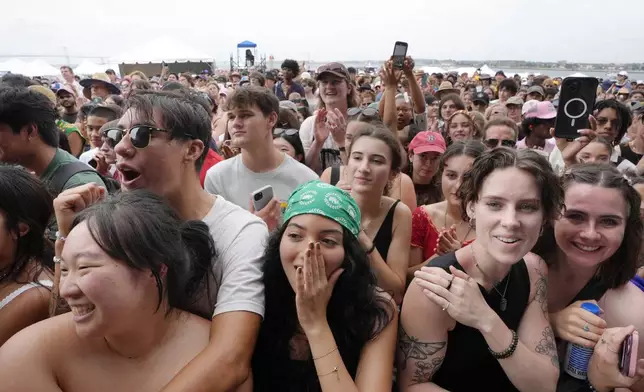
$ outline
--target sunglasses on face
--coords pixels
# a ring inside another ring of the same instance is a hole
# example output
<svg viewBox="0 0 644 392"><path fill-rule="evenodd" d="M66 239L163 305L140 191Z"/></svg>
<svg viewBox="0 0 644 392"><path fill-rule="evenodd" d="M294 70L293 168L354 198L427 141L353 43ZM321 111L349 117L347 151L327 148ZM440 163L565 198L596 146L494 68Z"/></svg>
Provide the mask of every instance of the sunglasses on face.
<svg viewBox="0 0 644 392"><path fill-rule="evenodd" d="M378 116L378 110L373 108L365 107L367 108L354 107L349 109L347 113L348 117L353 117L361 114L367 117L374 117Z"/></svg>
<svg viewBox="0 0 644 392"><path fill-rule="evenodd" d="M513 148L516 146L516 142L512 140L487 139L483 143L489 148L495 148L501 146L506 147Z"/></svg>
<svg viewBox="0 0 644 392"><path fill-rule="evenodd" d="M274 137L275 136L280 136L278 135L284 134L288 136L291 136L297 134L299 131L296 129L292 128L288 129L284 128L275 128L273 132Z"/></svg>
<svg viewBox="0 0 644 392"><path fill-rule="evenodd" d="M115 146L119 143L122 138L123 134L123 130L114 128L115 129L108 129L103 132L102 137L102 141L110 146L113 150Z"/></svg>
<svg viewBox="0 0 644 392"><path fill-rule="evenodd" d="M148 146L151 140L152 134L154 132L161 132L170 133L169 130L158 128L147 125L136 125L129 129L113 129L108 131L112 131L111 135L107 132L106 136L108 139L112 139L118 143L126 134L130 135L131 142L134 147L138 149L142 149Z"/></svg>

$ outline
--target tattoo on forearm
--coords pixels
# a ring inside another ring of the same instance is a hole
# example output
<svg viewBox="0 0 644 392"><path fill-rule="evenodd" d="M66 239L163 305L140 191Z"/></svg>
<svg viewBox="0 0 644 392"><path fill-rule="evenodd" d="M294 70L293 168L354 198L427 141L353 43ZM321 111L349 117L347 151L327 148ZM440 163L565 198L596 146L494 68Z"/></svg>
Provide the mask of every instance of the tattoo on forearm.
<svg viewBox="0 0 644 392"><path fill-rule="evenodd" d="M418 361L415 363L416 369L410 381L409 386L419 384L430 382L431 378L442 363L445 357L437 357L439 358L434 358L429 361Z"/></svg>
<svg viewBox="0 0 644 392"><path fill-rule="evenodd" d="M559 369L559 364L556 345L555 341L554 334L550 326L547 326L542 333L542 337L535 349L537 353L549 356L553 365Z"/></svg>
<svg viewBox="0 0 644 392"><path fill-rule="evenodd" d="M408 360L418 360L417 363L425 360L438 352L445 347L447 342L425 342L419 341L416 337L408 335L402 326L400 326L399 349L400 355L402 356L400 365L402 371L406 368Z"/></svg>
<svg viewBox="0 0 644 392"><path fill-rule="evenodd" d="M543 312L547 314L548 306L547 296L548 288L548 280L546 276L544 276L540 269L536 269L539 278L535 284L535 296L534 300L539 303Z"/></svg>

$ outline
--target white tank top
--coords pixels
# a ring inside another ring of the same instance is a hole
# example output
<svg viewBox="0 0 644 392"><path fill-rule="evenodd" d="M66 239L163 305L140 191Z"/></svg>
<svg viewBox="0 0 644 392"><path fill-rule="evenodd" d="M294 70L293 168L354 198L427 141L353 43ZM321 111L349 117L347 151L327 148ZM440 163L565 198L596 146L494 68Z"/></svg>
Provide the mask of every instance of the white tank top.
<svg viewBox="0 0 644 392"><path fill-rule="evenodd" d="M28 283L18 288L11 293L0 301L0 310L7 305L14 299L29 289L43 286L51 289L53 286L53 282L50 280L42 280L37 283L33 282Z"/></svg>

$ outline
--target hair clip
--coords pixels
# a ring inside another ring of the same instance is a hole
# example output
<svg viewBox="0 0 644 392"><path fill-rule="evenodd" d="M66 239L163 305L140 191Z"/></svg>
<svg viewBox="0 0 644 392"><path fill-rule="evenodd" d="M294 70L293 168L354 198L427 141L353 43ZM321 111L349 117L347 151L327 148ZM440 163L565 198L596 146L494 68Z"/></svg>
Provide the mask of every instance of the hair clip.
<svg viewBox="0 0 644 392"><path fill-rule="evenodd" d="M625 180L628 184L628 185L632 186L633 184L633 182L631 178L630 178L625 174L623 174L624 181Z"/></svg>

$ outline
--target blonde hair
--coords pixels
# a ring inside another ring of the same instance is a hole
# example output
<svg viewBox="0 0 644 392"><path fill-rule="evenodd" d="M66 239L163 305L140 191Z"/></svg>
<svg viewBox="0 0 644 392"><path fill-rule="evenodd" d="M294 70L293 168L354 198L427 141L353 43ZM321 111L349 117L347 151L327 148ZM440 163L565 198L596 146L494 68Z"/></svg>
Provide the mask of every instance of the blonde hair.
<svg viewBox="0 0 644 392"><path fill-rule="evenodd" d="M449 135L449 130L452 120L458 115L462 115L466 117L469 123L472 128L472 139L481 139L480 131L477 125L473 119L470 113L465 110L458 110L452 114L446 122L445 128Z"/></svg>

